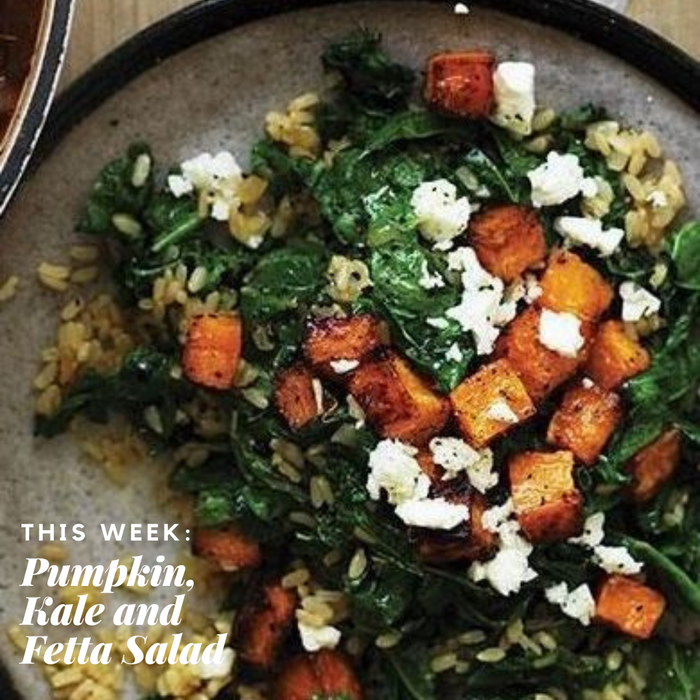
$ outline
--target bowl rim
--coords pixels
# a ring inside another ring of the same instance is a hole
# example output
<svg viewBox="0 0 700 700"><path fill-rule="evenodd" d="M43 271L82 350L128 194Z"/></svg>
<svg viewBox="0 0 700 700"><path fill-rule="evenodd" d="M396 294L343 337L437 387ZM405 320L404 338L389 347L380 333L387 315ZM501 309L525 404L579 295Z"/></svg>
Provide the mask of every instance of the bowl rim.
<svg viewBox="0 0 700 700"><path fill-rule="evenodd" d="M37 34L32 62L23 87L21 98L4 141L4 150L0 158L0 217L8 204L20 182L22 175L27 167L48 115L60 74L67 43L73 10L73 0L45 0Z"/></svg>

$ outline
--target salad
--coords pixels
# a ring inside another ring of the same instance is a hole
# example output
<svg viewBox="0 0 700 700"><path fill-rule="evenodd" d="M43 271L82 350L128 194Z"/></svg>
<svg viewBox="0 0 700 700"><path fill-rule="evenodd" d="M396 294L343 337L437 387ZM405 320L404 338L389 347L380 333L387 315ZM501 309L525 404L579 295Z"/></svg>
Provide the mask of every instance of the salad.
<svg viewBox="0 0 700 700"><path fill-rule="evenodd" d="M421 75L385 54L379 37L363 29L328 46L321 58L333 82L323 94L307 93L266 118L264 137L254 145L245 171L230 152L199 154L170 169L159 169L147 144L136 144L97 175L77 229L103 243L113 274L115 295L72 310L64 340L88 319L111 319L58 359L57 377L37 402L36 433L49 438L82 421L126 420L146 446L172 464L171 488L190 497L196 527L193 552L229 576L228 608L236 611L229 642L236 655L216 698L265 697L277 700L433 700L458 697L473 700L692 700L700 691L700 659L692 620L700 613L699 382L700 222L676 223L685 201L679 172L650 133L625 126L598 105L556 110L535 103L536 68L528 62L501 61L484 49L434 54Z"/></svg>

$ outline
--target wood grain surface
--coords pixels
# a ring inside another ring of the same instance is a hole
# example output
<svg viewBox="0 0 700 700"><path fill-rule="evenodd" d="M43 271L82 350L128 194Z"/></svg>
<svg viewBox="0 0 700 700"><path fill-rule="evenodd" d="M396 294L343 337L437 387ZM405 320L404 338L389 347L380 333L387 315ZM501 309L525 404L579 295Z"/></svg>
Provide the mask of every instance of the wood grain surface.
<svg viewBox="0 0 700 700"><path fill-rule="evenodd" d="M194 0L78 0L76 11L72 39L63 76L64 85L76 78L103 55L144 27L181 8L194 3ZM700 14L698 0L629 0L627 14L673 41L697 58L700 58Z"/></svg>

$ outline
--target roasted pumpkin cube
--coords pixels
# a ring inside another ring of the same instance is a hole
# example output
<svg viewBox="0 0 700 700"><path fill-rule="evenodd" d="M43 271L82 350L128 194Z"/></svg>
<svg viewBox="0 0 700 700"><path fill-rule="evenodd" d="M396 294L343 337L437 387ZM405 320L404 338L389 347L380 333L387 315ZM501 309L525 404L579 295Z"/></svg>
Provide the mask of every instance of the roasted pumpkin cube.
<svg viewBox="0 0 700 700"><path fill-rule="evenodd" d="M621 321L611 320L601 324L591 346L585 368L588 375L600 386L605 389L614 389L622 385L625 381L647 369L650 364L650 356L646 349L633 337L626 330L624 325Z"/></svg>
<svg viewBox="0 0 700 700"><path fill-rule="evenodd" d="M292 430L300 429L317 418L323 409L322 402L317 396L317 392L314 388L314 377L308 368L301 364L296 364L283 371L277 376L275 384L275 402L278 410L282 415Z"/></svg>
<svg viewBox="0 0 700 700"><path fill-rule="evenodd" d="M196 384L215 389L228 389L233 385L242 351L242 324L239 316L221 313L194 316L189 323L182 359L183 370L186 377Z"/></svg>
<svg viewBox="0 0 700 700"><path fill-rule="evenodd" d="M324 649L314 654L306 654L293 658L284 665L274 685L273 700L314 700L324 698L347 698L347 700L362 700L363 694L361 686L348 658L338 651Z"/></svg>
<svg viewBox="0 0 700 700"><path fill-rule="evenodd" d="M579 461L590 466L597 460L622 417L622 410L620 398L617 394L602 389L594 384L580 383L566 392L559 407L554 414L550 422L547 435L548 442L561 448L571 450Z"/></svg>
<svg viewBox="0 0 700 700"><path fill-rule="evenodd" d="M592 326L584 321L581 326L581 332L586 340L586 345L576 358L563 356L542 345L539 339L539 327L541 310L531 306L515 318L506 328L496 342L496 355L507 360L520 378L528 394L534 403L538 404L560 385L575 375L580 365L585 359L589 340L592 334Z"/></svg>
<svg viewBox="0 0 700 700"><path fill-rule="evenodd" d="M342 318L329 317L312 320L307 326L304 348L305 356L314 369L327 377L340 380L352 370L354 364L359 362L377 348L386 344L388 337L381 321L368 313Z"/></svg>
<svg viewBox="0 0 700 700"><path fill-rule="evenodd" d="M623 633L639 639L647 639L651 637L666 607L666 601L663 595L657 591L630 578L616 575L606 578L599 591L596 602L596 621L607 625Z"/></svg>
<svg viewBox="0 0 700 700"><path fill-rule="evenodd" d="M476 119L488 117L492 111L494 98L493 69L495 59L491 52L477 50L461 52L446 52L432 56L428 63L423 97L432 108L447 114Z"/></svg>
<svg viewBox="0 0 700 700"><path fill-rule="evenodd" d="M366 414L369 422L382 437L398 439L418 445L425 443L442 429L449 417L449 401L436 393L424 378L417 374L405 360L391 350L381 350L371 358L363 362L350 378L348 388Z"/></svg>
<svg viewBox="0 0 700 700"><path fill-rule="evenodd" d="M510 485L514 508L518 521L527 538L533 542L554 541L563 540L578 534L582 528L583 506L583 499L575 484L573 477L574 453L567 451L555 452L525 452L514 456L509 463Z"/></svg>
<svg viewBox="0 0 700 700"><path fill-rule="evenodd" d="M193 553L197 556L211 562L224 572L231 572L259 566L262 562L262 554L258 543L235 526L231 526L221 529L199 529L195 530L193 542Z"/></svg>
<svg viewBox="0 0 700 700"><path fill-rule="evenodd" d="M498 541L496 534L486 529L483 525L482 516L489 506L483 495L472 490L465 502L469 507L469 519L468 526L463 533L449 533L426 530L422 530L415 535L416 545L419 558L426 563L437 564L444 564L460 561L469 561L485 559L496 548Z"/></svg>
<svg viewBox="0 0 700 700"><path fill-rule="evenodd" d="M449 396L461 433L470 444L478 448L483 447L519 423L534 415L535 409L522 381L506 359L501 359L481 367L478 371L464 380Z"/></svg>
<svg viewBox="0 0 700 700"><path fill-rule="evenodd" d="M254 669L267 670L273 667L285 642L293 627L298 599L295 591L285 588L276 582L253 589L234 623L234 637L240 657L246 664Z"/></svg>
<svg viewBox="0 0 700 700"><path fill-rule="evenodd" d="M559 250L552 253L540 282L542 293L538 301L540 306L559 312L569 312L584 320L595 321L606 311L612 302L614 295L613 289L597 270L570 251Z"/></svg>
<svg viewBox="0 0 700 700"><path fill-rule="evenodd" d="M674 474L679 464L681 455L681 435L678 430L673 429L665 432L657 439L638 452L628 463L627 468L633 479L628 491L636 502L643 503L652 499L671 478Z"/></svg>
<svg viewBox="0 0 700 700"><path fill-rule="evenodd" d="M527 207L516 205L503 205L490 208L474 217L469 225L470 239L481 265L492 274L507 282L512 282L528 269L537 265L545 259L547 251L544 231L538 215L535 211Z"/></svg>

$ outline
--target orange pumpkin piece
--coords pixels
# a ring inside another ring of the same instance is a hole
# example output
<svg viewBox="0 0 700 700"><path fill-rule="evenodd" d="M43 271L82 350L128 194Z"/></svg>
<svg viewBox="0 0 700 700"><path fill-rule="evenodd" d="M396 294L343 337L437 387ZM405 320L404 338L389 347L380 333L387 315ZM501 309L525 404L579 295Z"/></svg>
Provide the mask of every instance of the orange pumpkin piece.
<svg viewBox="0 0 700 700"><path fill-rule="evenodd" d="M639 503L643 503L652 499L671 478L674 474L679 464L681 455L681 434L676 428L665 432L656 440L639 451L629 462L627 468L633 479L628 490L633 499Z"/></svg>
<svg viewBox="0 0 700 700"><path fill-rule="evenodd" d="M194 316L190 321L183 353L182 364L185 376L193 382L209 388L225 390L231 388L234 382L242 350L242 324L239 316L221 313Z"/></svg>
<svg viewBox="0 0 700 700"><path fill-rule="evenodd" d="M494 55L487 51L476 50L461 52L447 52L434 55L429 59L424 89L424 98L432 108L448 114L475 119L488 117L492 111L494 96L493 73Z"/></svg>
<svg viewBox="0 0 700 700"><path fill-rule="evenodd" d="M286 640L292 629L298 600L295 592L273 583L255 590L252 596L244 605L236 619L234 636L241 659L250 666L259 669L266 670L273 667Z"/></svg>
<svg viewBox="0 0 700 700"><path fill-rule="evenodd" d="M449 417L449 401L433 390L426 380L415 372L406 360L389 350L382 350L363 362L350 378L348 386L351 393L366 413L368 421L382 437L398 439L418 445L425 443L443 428Z"/></svg>
<svg viewBox="0 0 700 700"><path fill-rule="evenodd" d="M262 562L262 554L258 543L235 526L231 526L221 529L199 529L195 530L193 542L193 554L213 563L222 571L229 572L258 567Z"/></svg>
<svg viewBox="0 0 700 700"><path fill-rule="evenodd" d="M516 455L510 460L509 467L511 490L515 513L525 535L532 542L554 541L563 540L576 535L581 531L583 512L583 499L573 480L574 454L568 451L548 452L526 452Z"/></svg>
<svg viewBox="0 0 700 700"><path fill-rule="evenodd" d="M314 654L305 654L292 659L284 665L274 685L273 700L320 700L324 698L343 698L349 700L362 700L363 694L359 681L347 657L336 651L324 649Z"/></svg>
<svg viewBox="0 0 700 700"><path fill-rule="evenodd" d="M596 602L596 621L609 626L620 632L642 640L649 639L652 635L666 607L666 601L663 595L653 589L630 578L616 575L606 578L599 591Z"/></svg>
<svg viewBox="0 0 700 700"><path fill-rule="evenodd" d="M534 403L538 404L560 385L575 375L581 363L585 360L588 344L593 331L591 324L585 322L581 323L581 332L586 340L586 345L576 358L565 357L545 347L539 340L539 326L541 310L534 307L529 307L515 318L506 328L496 342L496 355L507 360L520 378L528 394Z"/></svg>
<svg viewBox="0 0 700 700"><path fill-rule="evenodd" d="M450 395L450 401L461 433L470 444L478 448L484 447L496 438L533 415L536 411L523 383L508 361L502 359L483 366L475 373L464 380Z"/></svg>
<svg viewBox="0 0 700 700"><path fill-rule="evenodd" d="M595 463L622 418L622 410L620 398L617 394L609 392L594 385L577 384L566 392L559 407L554 414L550 422L547 434L548 442L558 447L571 450L577 459L588 465Z"/></svg>
<svg viewBox="0 0 700 700"><path fill-rule="evenodd" d="M614 297L613 289L597 270L585 262L577 254L564 250L553 251L540 282L542 293L538 301L539 305L554 311L571 313L583 320L595 321L608 309Z"/></svg>
<svg viewBox="0 0 700 700"><path fill-rule="evenodd" d="M544 260L547 252L544 231L538 215L535 211L527 207L516 205L504 205L487 209L473 218L469 225L470 239L481 264L488 271L508 283L514 281L528 269L537 265Z"/></svg>
<svg viewBox="0 0 700 700"><path fill-rule="evenodd" d="M376 318L368 314L361 314L343 318L331 317L316 319L308 324L304 344L304 354L315 370L330 378L342 380L345 375L337 373L331 363L340 361L359 362L373 351L386 343L387 339L382 323Z"/></svg>
<svg viewBox="0 0 700 700"><path fill-rule="evenodd" d="M275 405L292 430L300 429L314 420L319 416L319 405L313 385L313 376L307 367L301 364L296 364L284 370L277 376L275 384Z"/></svg>
<svg viewBox="0 0 700 700"><path fill-rule="evenodd" d="M608 390L617 388L630 378L646 370L650 364L650 356L646 349L636 340L628 334L623 323L614 319L601 324L592 344L585 367L585 371L592 380L601 387Z"/></svg>

